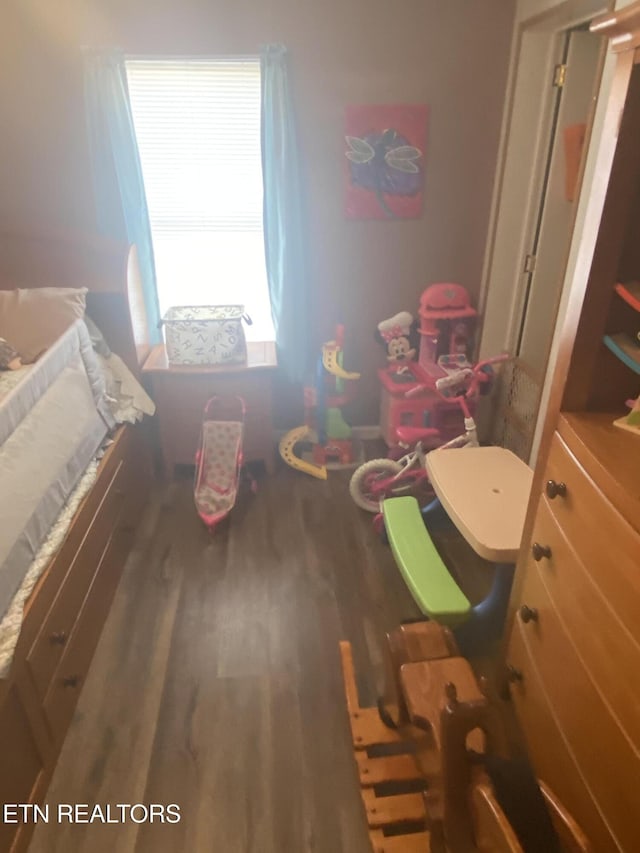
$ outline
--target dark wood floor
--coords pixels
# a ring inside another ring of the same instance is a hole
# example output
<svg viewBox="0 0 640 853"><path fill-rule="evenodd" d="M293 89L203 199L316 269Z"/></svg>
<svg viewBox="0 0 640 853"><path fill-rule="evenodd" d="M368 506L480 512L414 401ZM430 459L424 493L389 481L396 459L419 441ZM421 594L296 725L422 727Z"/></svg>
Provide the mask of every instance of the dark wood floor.
<svg viewBox="0 0 640 853"><path fill-rule="evenodd" d="M182 817L180 824L38 825L29 853L250 853L370 853L350 746L338 650L339 639L352 641L362 703L374 703L381 672L381 643L385 630L417 612L386 547L372 534L371 517L357 509L348 498L346 472L334 472L325 484L283 467L236 508L228 524L210 538L194 512L189 478L155 491L121 583L48 794L48 803L179 803ZM485 590L488 572L476 565L471 574Z"/></svg>

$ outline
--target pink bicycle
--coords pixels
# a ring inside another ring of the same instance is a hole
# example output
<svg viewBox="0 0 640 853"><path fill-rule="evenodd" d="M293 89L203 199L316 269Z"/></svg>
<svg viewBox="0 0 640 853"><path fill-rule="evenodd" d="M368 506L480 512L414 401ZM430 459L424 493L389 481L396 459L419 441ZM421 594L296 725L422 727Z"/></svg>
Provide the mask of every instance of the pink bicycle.
<svg viewBox="0 0 640 853"><path fill-rule="evenodd" d="M435 381L435 391L450 402L457 402L461 407L464 417L465 432L444 444L440 445L440 435L437 429L403 426L397 427L397 436L402 446L414 448L399 459L385 458L374 459L364 463L355 470L349 485L350 494L356 505L372 513L379 513L383 499L390 497L414 493L430 485L424 462L426 452L439 446L443 449L472 447L479 446L476 424L469 407L469 401L490 388L494 375L492 365L509 359L510 355L504 354L480 362L473 367L463 368ZM407 396L419 393L424 389L422 385L407 392Z"/></svg>

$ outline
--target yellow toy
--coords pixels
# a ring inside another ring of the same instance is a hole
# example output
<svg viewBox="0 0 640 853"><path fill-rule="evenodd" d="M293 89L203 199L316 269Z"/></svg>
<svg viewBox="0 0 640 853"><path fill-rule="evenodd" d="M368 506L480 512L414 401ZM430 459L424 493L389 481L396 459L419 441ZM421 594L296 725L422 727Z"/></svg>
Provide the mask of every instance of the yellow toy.
<svg viewBox="0 0 640 853"><path fill-rule="evenodd" d="M318 361L315 386L305 388L305 425L290 430L280 441L279 450L281 457L290 467L322 480L327 480L327 463L333 461L343 465L349 465L354 462L352 432L342 415L341 409L353 396L345 390L345 383L359 379L360 373L347 371L342 367L344 327L340 325L336 328L336 338L323 344L321 356ZM295 455L295 446L302 442L312 443L312 462Z"/></svg>
<svg viewBox="0 0 640 853"><path fill-rule="evenodd" d="M315 465L295 455L294 449L296 444L305 441L313 443L317 441L317 434L309 427L305 425L290 430L279 442L279 452L283 460L291 467L301 471L319 479L327 480L327 470L325 465Z"/></svg>

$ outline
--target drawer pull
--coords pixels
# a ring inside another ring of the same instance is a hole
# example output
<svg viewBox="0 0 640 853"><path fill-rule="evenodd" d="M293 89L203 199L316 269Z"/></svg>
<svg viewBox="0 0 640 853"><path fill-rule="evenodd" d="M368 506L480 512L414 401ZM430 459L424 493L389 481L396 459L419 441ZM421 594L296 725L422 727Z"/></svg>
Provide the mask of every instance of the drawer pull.
<svg viewBox="0 0 640 853"><path fill-rule="evenodd" d="M537 542L534 542L531 549L533 558L536 562L540 562L543 558L550 559L551 557L551 550L549 546L543 545Z"/></svg>
<svg viewBox="0 0 640 853"><path fill-rule="evenodd" d="M507 680L511 683L523 682L524 678L523 672L512 665L507 665Z"/></svg>
<svg viewBox="0 0 640 853"><path fill-rule="evenodd" d="M567 492L567 488L565 482L557 482L552 479L549 479L546 484L545 489L547 497L552 500L558 496L565 497Z"/></svg>
<svg viewBox="0 0 640 853"><path fill-rule="evenodd" d="M62 686L65 688L74 688L78 687L81 681L81 676L77 675L73 675L71 676L67 676L62 679Z"/></svg>
<svg viewBox="0 0 640 853"><path fill-rule="evenodd" d="M537 608L532 608L526 605L522 605L519 610L520 617L523 623L528 623L532 621L537 622L538 620L538 612Z"/></svg>
<svg viewBox="0 0 640 853"><path fill-rule="evenodd" d="M66 632L60 631L58 632L53 632L50 636L50 643L53 645L59 645L61 646L65 644L67 640L67 636Z"/></svg>

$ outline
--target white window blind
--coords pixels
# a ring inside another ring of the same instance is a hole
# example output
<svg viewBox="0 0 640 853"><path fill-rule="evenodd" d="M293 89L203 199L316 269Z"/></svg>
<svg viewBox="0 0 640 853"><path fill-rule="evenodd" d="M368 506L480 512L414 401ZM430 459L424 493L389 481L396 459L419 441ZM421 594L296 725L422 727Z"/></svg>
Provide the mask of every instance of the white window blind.
<svg viewBox="0 0 640 853"><path fill-rule="evenodd" d="M259 58L213 60L129 60L126 64L132 110L141 160L151 224L161 311L175 305L243 303L254 321L246 336L263 340L273 338L264 255L262 208L263 190L260 144L260 67Z"/></svg>

